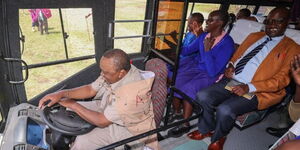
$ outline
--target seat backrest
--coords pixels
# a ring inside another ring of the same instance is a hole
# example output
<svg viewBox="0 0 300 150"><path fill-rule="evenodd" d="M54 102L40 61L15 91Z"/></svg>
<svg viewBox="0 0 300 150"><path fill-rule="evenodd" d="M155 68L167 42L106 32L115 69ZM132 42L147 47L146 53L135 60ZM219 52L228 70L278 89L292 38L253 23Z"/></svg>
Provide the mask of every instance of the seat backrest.
<svg viewBox="0 0 300 150"><path fill-rule="evenodd" d="M240 45L250 33L262 31L264 30L265 25L262 23L257 22L243 19L238 19L240 20L237 20L232 29L230 33L230 35L233 39L235 44L239 44ZM299 30L291 29L287 28L285 34L286 36L291 38L292 39L298 44L300 45L300 32Z"/></svg>
<svg viewBox="0 0 300 150"><path fill-rule="evenodd" d="M291 29L286 29L285 35L288 37L289 37L295 41L299 46L300 44L300 31L299 30Z"/></svg>
<svg viewBox="0 0 300 150"><path fill-rule="evenodd" d="M163 118L164 110L166 105L167 91L167 76L168 72L167 71L167 67L166 63L162 60L158 58L153 58L146 62L145 70L147 71L151 71L155 73L155 77L154 82L152 88L152 101L156 126L159 127L162 119Z"/></svg>
<svg viewBox="0 0 300 150"><path fill-rule="evenodd" d="M240 19L238 20L237 20L232 29L230 33L230 35L233 39L235 44L239 44L240 45L250 33L257 32L258 32L264 29L264 24L258 22L252 21L250 20Z"/></svg>
<svg viewBox="0 0 300 150"><path fill-rule="evenodd" d="M257 22L262 23L263 23L263 22L266 18L266 16L256 15L251 15L251 16L256 18Z"/></svg>

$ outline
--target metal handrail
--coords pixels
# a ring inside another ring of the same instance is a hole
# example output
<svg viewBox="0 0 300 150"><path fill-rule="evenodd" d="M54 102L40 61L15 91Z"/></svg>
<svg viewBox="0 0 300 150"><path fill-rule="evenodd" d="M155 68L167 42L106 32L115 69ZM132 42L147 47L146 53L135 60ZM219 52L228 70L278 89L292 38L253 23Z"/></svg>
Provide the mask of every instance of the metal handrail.
<svg viewBox="0 0 300 150"><path fill-rule="evenodd" d="M189 0L184 0L183 12L181 20L179 33L179 37L176 49L176 55L174 69L171 82L171 87L175 85L177 74L178 69L179 65L180 55L181 51L181 47L183 39L183 35L185 24L185 20L187 15L188 5ZM171 107L171 104L173 101L172 97L173 99L175 92L174 94L174 90L171 89L169 93L171 98L168 99L167 103L166 112L166 116L164 122L164 124L168 124L169 115Z"/></svg>
<svg viewBox="0 0 300 150"><path fill-rule="evenodd" d="M61 24L62 34L64 45L66 59L69 59L67 46L66 39L68 38L68 34L65 32L64 25L64 21L63 20L61 8L58 8L59 12L59 15Z"/></svg>
<svg viewBox="0 0 300 150"><path fill-rule="evenodd" d="M98 149L99 150L110 150L114 148L125 144L130 142L135 141L139 139L143 138L147 136L153 135L153 134L161 132L179 125L184 123L198 118L202 112L202 110L200 114L197 114L187 119L182 120L165 126L149 131L132 137L119 141L103 147Z"/></svg>
<svg viewBox="0 0 300 150"><path fill-rule="evenodd" d="M138 22L152 22L152 20L150 19L146 19L144 20L115 20L111 22L114 23L123 23ZM158 22L161 21L182 21L179 19L159 19Z"/></svg>
<svg viewBox="0 0 300 150"><path fill-rule="evenodd" d="M150 34L150 29L152 21L151 19L147 19L145 20L115 20L109 23L108 32L108 37L114 39L120 39L137 38L141 38L148 37L152 36ZM148 23L147 28L147 30L146 35L137 35L127 36L123 36L113 37L112 33L113 28L113 24L118 23L131 23L134 22L141 22ZM159 19L161 20L157 20L160 21L182 21L179 19ZM159 36L166 35L170 35L168 34L162 34Z"/></svg>
<svg viewBox="0 0 300 150"><path fill-rule="evenodd" d="M161 53L157 50L152 48L150 48L151 51L157 55L162 59L173 66L175 65L175 62L170 59Z"/></svg>
<svg viewBox="0 0 300 150"><path fill-rule="evenodd" d="M95 55L86 55L88 56L84 56L72 58L60 60L48 62L35 64L24 66L22 66L22 68L23 70L27 68L28 69L36 68L41 67L55 65L65 63L78 61L83 60L95 58Z"/></svg>
<svg viewBox="0 0 300 150"><path fill-rule="evenodd" d="M23 64L25 66L23 66L26 73L25 74L25 78L23 80L17 81L7 81L11 84L21 84L27 81L29 74L28 67L27 63L23 60L18 58L2 58L6 61L11 62L19 62Z"/></svg>

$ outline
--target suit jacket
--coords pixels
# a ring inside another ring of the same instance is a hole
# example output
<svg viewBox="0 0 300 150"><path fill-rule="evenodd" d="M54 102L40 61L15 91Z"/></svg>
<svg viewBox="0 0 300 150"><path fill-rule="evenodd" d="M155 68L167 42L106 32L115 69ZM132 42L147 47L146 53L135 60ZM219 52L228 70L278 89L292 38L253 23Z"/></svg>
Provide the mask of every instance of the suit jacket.
<svg viewBox="0 0 300 150"><path fill-rule="evenodd" d="M279 103L286 94L285 88L289 83L291 78L289 74L290 70L290 63L296 54L300 53L300 46L296 44L293 40L285 36L272 50L258 67L253 77L251 82L256 88L255 94L258 99L258 110L265 109L275 104ZM267 35L263 32L257 32L249 35L239 47L238 49L231 59L233 63L238 60L249 47L264 36Z"/></svg>

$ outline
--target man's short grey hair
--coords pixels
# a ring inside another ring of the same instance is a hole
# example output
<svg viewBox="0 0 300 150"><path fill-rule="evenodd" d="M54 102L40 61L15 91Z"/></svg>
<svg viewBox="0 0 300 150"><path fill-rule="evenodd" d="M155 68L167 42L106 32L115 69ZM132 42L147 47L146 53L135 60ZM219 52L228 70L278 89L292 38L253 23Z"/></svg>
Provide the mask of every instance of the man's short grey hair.
<svg viewBox="0 0 300 150"><path fill-rule="evenodd" d="M116 71L119 71L123 69L126 71L129 71L131 67L130 63L130 59L127 53L126 54L123 50L119 49L113 49L106 51L103 55L103 57L108 58L113 58L114 63Z"/></svg>

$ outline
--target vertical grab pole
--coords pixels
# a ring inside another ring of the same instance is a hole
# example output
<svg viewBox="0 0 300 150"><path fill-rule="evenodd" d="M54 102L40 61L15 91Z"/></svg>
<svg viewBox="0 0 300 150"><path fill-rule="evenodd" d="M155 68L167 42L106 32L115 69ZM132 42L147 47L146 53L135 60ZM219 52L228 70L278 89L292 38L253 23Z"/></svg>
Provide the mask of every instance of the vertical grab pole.
<svg viewBox="0 0 300 150"><path fill-rule="evenodd" d="M68 37L67 33L65 33L64 27L62 14L61 9L60 7L59 9L59 13L61 25L62 30L62 34L63 38L65 51L66 59L69 59L68 54L67 46L66 41L67 37Z"/></svg>
<svg viewBox="0 0 300 150"><path fill-rule="evenodd" d="M190 16L192 14L194 9L195 3L196 2L193 2L192 7L190 12Z"/></svg>
<svg viewBox="0 0 300 150"><path fill-rule="evenodd" d="M152 26L152 30L150 39L151 37L155 40L151 40L151 46L154 50L155 48L155 44L156 32L158 17L159 5L159 1L161 0L155 0L154 5L154 9L153 13L152 17L153 15Z"/></svg>
<svg viewBox="0 0 300 150"><path fill-rule="evenodd" d="M172 76L171 87L172 87L174 87L176 79L179 61L180 57L181 47L183 36L184 29L186 20L188 5L188 1L190 0L186 0L184 2L184 6L183 13L182 15L180 28L179 33L179 38L176 50L176 57L175 61L174 72ZM168 121L169 117L170 109L173 99L174 95L174 90L171 89L173 88L170 88L170 94L167 101L166 116L164 122L164 126L168 125Z"/></svg>

